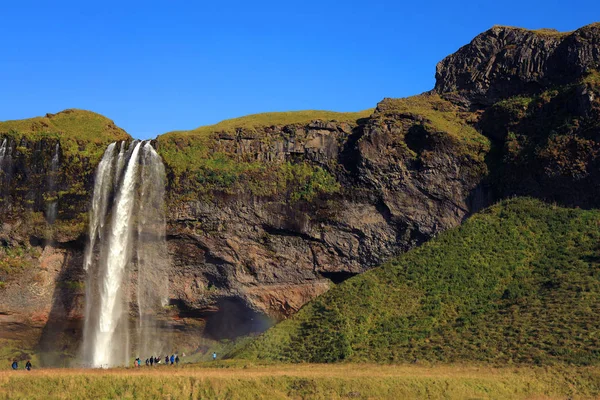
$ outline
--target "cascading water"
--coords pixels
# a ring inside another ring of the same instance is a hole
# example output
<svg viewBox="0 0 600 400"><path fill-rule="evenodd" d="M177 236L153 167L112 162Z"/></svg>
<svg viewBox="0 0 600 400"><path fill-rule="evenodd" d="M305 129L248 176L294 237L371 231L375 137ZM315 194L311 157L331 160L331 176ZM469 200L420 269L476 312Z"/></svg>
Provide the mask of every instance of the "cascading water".
<svg viewBox="0 0 600 400"><path fill-rule="evenodd" d="M2 143L0 146L0 161L3 160L4 156L6 152L7 142L7 138L3 139Z"/></svg>
<svg viewBox="0 0 600 400"><path fill-rule="evenodd" d="M2 173L3 180L2 181L3 185L9 179L12 165L12 156L10 143L8 139L5 137L0 145L0 173Z"/></svg>
<svg viewBox="0 0 600 400"><path fill-rule="evenodd" d="M127 153L123 142L117 154L116 143L109 145L97 169L90 216L89 241L84 260L84 268L87 272L86 297L86 316L84 330L83 357L84 363L93 367L107 367L125 365L129 361L130 319L130 304L137 305L138 324L136 329L135 348L147 356L161 354L165 345L170 345L166 327L160 323L160 317L167 300L168 263L165 233L164 189L165 181L164 167L160 158L149 143L134 142ZM130 299L134 293L137 301Z"/></svg>
<svg viewBox="0 0 600 400"><path fill-rule="evenodd" d="M12 150L10 141L5 137L0 145L0 208L9 206L9 191L10 183L12 176Z"/></svg>
<svg viewBox="0 0 600 400"><path fill-rule="evenodd" d="M4 180L5 170L4 166L5 162L5 156L7 152L7 139L5 138L0 145L0 194L4 187Z"/></svg>
<svg viewBox="0 0 600 400"><path fill-rule="evenodd" d="M164 207L165 185L165 170L160 158L148 142L143 147L140 202L137 230L138 235L137 252L137 302L139 315L138 336L139 348L142 354L162 354L168 344L155 335L156 331L164 330L160 320L155 319L155 310L161 309L168 304L168 275L167 268L168 264L165 232L166 220Z"/></svg>
<svg viewBox="0 0 600 400"><path fill-rule="evenodd" d="M54 152L53 157L51 161L50 169L47 180L48 180L48 191L51 195L55 196L56 186L56 176L58 171L59 163L59 157L60 147L59 143L56 143ZM46 211L46 217L49 223L53 223L56 219L57 213L57 206L58 204L56 198L48 203Z"/></svg>

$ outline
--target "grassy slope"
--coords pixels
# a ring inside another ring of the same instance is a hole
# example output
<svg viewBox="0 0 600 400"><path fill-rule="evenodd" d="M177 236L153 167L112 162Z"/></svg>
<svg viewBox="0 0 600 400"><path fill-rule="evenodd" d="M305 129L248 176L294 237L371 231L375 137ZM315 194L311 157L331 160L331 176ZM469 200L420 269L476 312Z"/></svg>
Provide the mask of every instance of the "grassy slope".
<svg viewBox="0 0 600 400"><path fill-rule="evenodd" d="M34 141L43 139L60 140L63 152L68 155L82 154L89 157L92 162L97 162L109 142L131 139L129 135L122 129L116 126L113 121L99 114L89 111L74 109L68 109L55 114L47 114L46 116L20 120L0 121L0 136L11 136L18 140L23 137L29 140Z"/></svg>
<svg viewBox="0 0 600 400"><path fill-rule="evenodd" d="M411 361L415 360L550 363L556 361L598 365L600 358L600 337L597 333L597 316L600 311L600 211L584 211L552 207L530 199L517 199L502 203L472 217L461 227L444 233L428 243L381 267L349 280L308 304L296 316L279 324L234 354L240 358L314 362L357 361Z"/></svg>
<svg viewBox="0 0 600 400"><path fill-rule="evenodd" d="M211 362L200 366L161 367L134 369L94 370L67 370L0 371L0 397L36 399L76 399L109 398L129 399L150 398L189 399L195 398L208 399L416 399L429 398L470 399L592 398L600 393L600 372L597 367L541 368L537 367L517 368L496 368L453 365L429 367L417 366L386 366L367 364L335 365L235 365Z"/></svg>

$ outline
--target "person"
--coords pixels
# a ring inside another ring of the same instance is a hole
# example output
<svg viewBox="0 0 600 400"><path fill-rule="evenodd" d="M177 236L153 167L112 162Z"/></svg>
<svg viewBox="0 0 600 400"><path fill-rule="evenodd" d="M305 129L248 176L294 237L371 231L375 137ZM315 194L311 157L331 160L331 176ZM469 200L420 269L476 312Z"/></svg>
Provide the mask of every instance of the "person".
<svg viewBox="0 0 600 400"><path fill-rule="evenodd" d="M145 361L145 365L148 366L149 366L149 359L146 359Z"/></svg>
<svg viewBox="0 0 600 400"><path fill-rule="evenodd" d="M30 361L31 360L28 360L25 367L27 371L30 371L32 367L32 365Z"/></svg>
<svg viewBox="0 0 600 400"><path fill-rule="evenodd" d="M215 352L213 352L213 361L215 361L217 357L217 353Z"/></svg>
<svg viewBox="0 0 600 400"><path fill-rule="evenodd" d="M16 360L14 361L13 361L12 365L12 369L15 370L19 369L18 368L18 364Z"/></svg>
<svg viewBox="0 0 600 400"><path fill-rule="evenodd" d="M168 365L169 363L169 356L167 356L169 355L165 356L165 365Z"/></svg>
<svg viewBox="0 0 600 400"><path fill-rule="evenodd" d="M155 357L155 364L159 364L161 360L160 359L159 357Z"/></svg>
<svg viewBox="0 0 600 400"><path fill-rule="evenodd" d="M170 364L173 365L174 363L174 355L171 355L170 360Z"/></svg>
<svg viewBox="0 0 600 400"><path fill-rule="evenodd" d="M176 365L178 365L179 361L179 357L180 356L176 355L175 360Z"/></svg>
<svg viewBox="0 0 600 400"><path fill-rule="evenodd" d="M150 359L150 366L153 366L154 362L154 356L151 356Z"/></svg>
<svg viewBox="0 0 600 400"><path fill-rule="evenodd" d="M141 365L141 361L139 357L137 359L137 363L138 369Z"/></svg>

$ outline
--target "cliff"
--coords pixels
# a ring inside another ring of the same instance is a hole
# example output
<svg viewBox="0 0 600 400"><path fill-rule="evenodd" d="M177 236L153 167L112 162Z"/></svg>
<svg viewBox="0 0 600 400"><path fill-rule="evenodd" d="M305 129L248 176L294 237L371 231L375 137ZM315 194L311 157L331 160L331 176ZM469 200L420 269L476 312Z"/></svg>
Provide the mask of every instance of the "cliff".
<svg viewBox="0 0 600 400"><path fill-rule="evenodd" d="M258 114L192 130L166 133L153 141L167 168L168 247L173 264L170 282L173 323L181 331L220 339L263 330L270 322L295 314L306 302L348 278L376 266L462 223L470 215L504 197L527 195L571 206L597 208L599 195L598 158L600 131L599 29L597 23L567 34L496 26L438 64L434 91L405 99L383 99L375 109L357 113L337 113L318 111ZM110 121L94 113L70 110L43 118L0 123L0 143L6 138L12 153L10 174L4 172L0 239L2 255L0 297L3 338L30 326L41 332L42 342L60 332L67 338L79 335L83 289L82 256L94 169L108 142L131 139ZM59 168L53 172L52 163L59 142ZM57 205L56 219L49 218L52 203Z"/></svg>
<svg viewBox="0 0 600 400"><path fill-rule="evenodd" d="M438 232L459 224L475 205L471 194L486 171L484 156L489 147L488 140L462 121L457 107L435 95L426 95L407 100L387 99L381 102L370 117L351 120L311 121L255 128L239 127L233 132L211 132L202 151L170 134L157 139L158 152L163 155L173 183L169 190L169 238L176 270L177 296L190 307L201 308L225 299L237 299L253 309L277 319L293 314L308 300L352 275L360 273L422 242ZM184 170L178 169L178 161L187 151L204 152L201 156L191 157Z"/></svg>
<svg viewBox="0 0 600 400"><path fill-rule="evenodd" d="M555 86L564 85L577 81L591 72L598 69L600 65L600 55L598 51L600 44L600 24L596 23L581 28L573 32L563 33L549 29L544 29L535 31L511 27L497 26L479 35L470 43L437 64L435 92L453 97L477 107L486 107L508 97L536 95Z"/></svg>

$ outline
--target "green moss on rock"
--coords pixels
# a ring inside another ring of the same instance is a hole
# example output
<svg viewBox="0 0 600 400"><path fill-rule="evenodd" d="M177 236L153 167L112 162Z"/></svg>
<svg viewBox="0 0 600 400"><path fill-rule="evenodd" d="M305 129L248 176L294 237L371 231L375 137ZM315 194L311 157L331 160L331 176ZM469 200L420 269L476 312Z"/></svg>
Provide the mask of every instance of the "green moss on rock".
<svg viewBox="0 0 600 400"><path fill-rule="evenodd" d="M112 142L132 139L123 129L116 126L113 121L99 114L89 111L74 109L68 109L55 114L46 114L46 116L20 120L13 120L0 122L0 136L7 136L12 137L18 142L23 138L32 142L44 140L60 141L64 155L78 155L88 157L93 164L98 162L107 145Z"/></svg>
<svg viewBox="0 0 600 400"><path fill-rule="evenodd" d="M261 144L267 147L277 140L282 139L279 135L284 127L286 132L293 132L298 129L302 129L314 121L329 122L348 125L350 128L357 125L359 120L369 116L373 110L367 110L355 113L343 113L313 110L308 111L263 113L227 120L214 125L201 127L191 131L178 131L166 133L157 138L157 148L172 175L173 186L185 187L186 197L219 192L231 194L245 192L258 196L280 196L292 201L309 201L322 194L338 193L340 186L333 175L323 167L310 164L304 161L292 162L285 160L257 160L220 148L219 143L222 136L235 140L242 138Z"/></svg>

